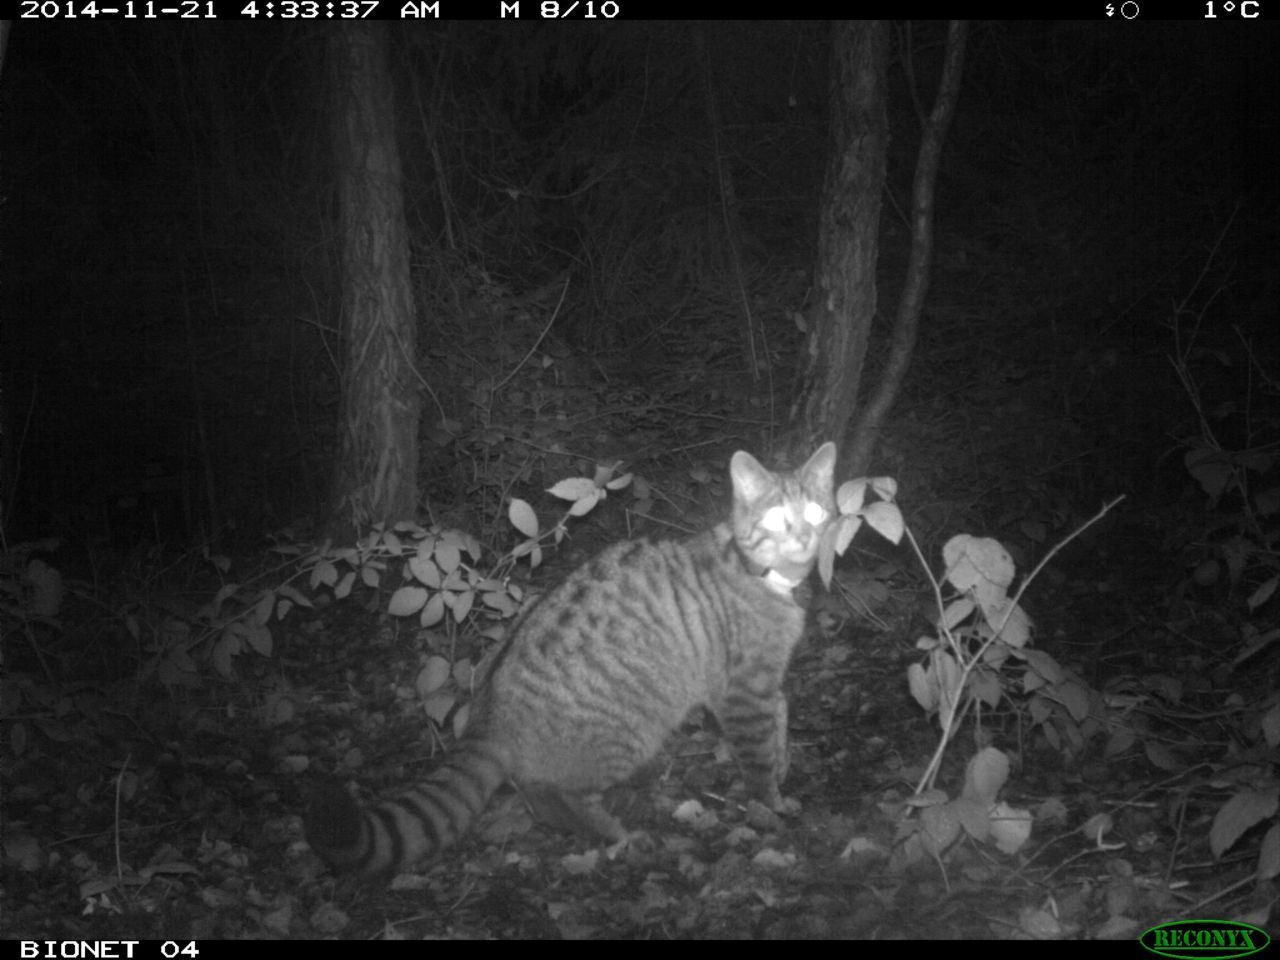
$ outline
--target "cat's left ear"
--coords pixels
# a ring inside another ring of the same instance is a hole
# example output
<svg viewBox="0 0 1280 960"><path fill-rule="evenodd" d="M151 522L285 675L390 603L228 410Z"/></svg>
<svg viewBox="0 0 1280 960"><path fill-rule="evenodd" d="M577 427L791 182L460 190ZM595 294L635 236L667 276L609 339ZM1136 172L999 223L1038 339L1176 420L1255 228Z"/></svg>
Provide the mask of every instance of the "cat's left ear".
<svg viewBox="0 0 1280 960"><path fill-rule="evenodd" d="M837 455L837 449L835 443L829 441L818 448L801 469L799 473L819 488L828 489L832 488Z"/></svg>
<svg viewBox="0 0 1280 960"><path fill-rule="evenodd" d="M758 499L770 490L775 482L772 473L765 468L750 454L745 451L738 451L732 457L730 463L731 480L735 491L740 499L750 502Z"/></svg>

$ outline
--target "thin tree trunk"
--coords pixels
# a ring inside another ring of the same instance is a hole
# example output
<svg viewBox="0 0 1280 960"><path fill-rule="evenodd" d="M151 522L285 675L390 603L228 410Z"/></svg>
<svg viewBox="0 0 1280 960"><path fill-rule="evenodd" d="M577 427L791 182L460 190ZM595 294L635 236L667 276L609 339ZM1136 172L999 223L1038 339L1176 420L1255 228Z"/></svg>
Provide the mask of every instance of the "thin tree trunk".
<svg viewBox="0 0 1280 960"><path fill-rule="evenodd" d="M839 22L834 26L831 99L832 153L826 174L820 219L813 302L808 317L807 357L786 443L791 459L799 462L825 439L842 438L854 412L871 324L877 307L876 271L879 225L888 138L886 91L888 24L878 21Z"/></svg>
<svg viewBox="0 0 1280 960"><path fill-rule="evenodd" d="M864 475L868 470L873 450L885 418L899 391L914 350L922 308L928 291L933 249L934 196L942 146L953 115L959 92L967 30L965 22L953 21L949 26L945 59L937 97L931 114L922 120L922 133L913 185L911 219L912 242L907 271L895 318L887 360L871 396L860 412L844 465L850 475ZM910 49L904 51L904 60L910 57Z"/></svg>
<svg viewBox="0 0 1280 960"><path fill-rule="evenodd" d="M415 322L392 87L388 64L388 32L386 23L363 21L334 25L329 45L332 94L335 160L340 211L344 353L339 449L335 470L330 532L345 538L380 520L389 523L414 517L417 505L417 429L421 405L413 362L416 352Z"/></svg>

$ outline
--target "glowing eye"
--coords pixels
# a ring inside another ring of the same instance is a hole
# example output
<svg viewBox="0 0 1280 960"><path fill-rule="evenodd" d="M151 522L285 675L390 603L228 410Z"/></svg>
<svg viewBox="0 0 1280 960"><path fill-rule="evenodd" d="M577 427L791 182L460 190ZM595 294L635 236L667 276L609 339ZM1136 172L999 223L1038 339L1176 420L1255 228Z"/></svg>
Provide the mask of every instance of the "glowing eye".
<svg viewBox="0 0 1280 960"><path fill-rule="evenodd" d="M805 521L812 526L816 526L824 522L827 517L827 511L820 505L811 501L805 504L803 515Z"/></svg>
<svg viewBox="0 0 1280 960"><path fill-rule="evenodd" d="M766 530L773 533L780 533L785 531L786 527L786 513L784 508L780 506L773 506L764 512L761 518L760 525Z"/></svg>

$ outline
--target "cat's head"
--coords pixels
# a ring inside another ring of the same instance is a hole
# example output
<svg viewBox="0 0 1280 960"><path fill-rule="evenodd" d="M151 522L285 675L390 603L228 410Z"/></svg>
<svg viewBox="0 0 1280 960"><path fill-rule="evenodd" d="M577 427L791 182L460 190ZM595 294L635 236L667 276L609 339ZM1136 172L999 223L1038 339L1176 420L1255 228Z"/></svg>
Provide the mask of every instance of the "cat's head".
<svg viewBox="0 0 1280 960"><path fill-rule="evenodd" d="M812 567L823 532L836 514L833 488L837 446L829 441L820 447L803 466L792 472L774 472L767 469L746 451L735 452L730 462L733 497L732 531L739 549L752 564L779 577L781 582L793 585L804 579Z"/></svg>

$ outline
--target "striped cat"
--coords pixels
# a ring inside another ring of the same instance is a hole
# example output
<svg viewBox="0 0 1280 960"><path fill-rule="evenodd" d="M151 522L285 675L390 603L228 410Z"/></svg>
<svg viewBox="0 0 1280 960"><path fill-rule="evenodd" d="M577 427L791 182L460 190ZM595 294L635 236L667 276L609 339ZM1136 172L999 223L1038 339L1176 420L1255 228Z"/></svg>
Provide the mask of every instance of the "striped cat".
<svg viewBox="0 0 1280 960"><path fill-rule="evenodd" d="M812 569L822 532L835 514L832 483L837 449L827 442L795 473L771 473L747 452L735 452L730 462L733 502L731 520L687 541L632 541L615 544L575 571L528 608L513 628L509 643L476 699L469 728L445 763L400 797L362 809L339 785L322 788L313 798L305 818L309 844L333 866L369 874L398 871L458 840L504 780L512 779L541 820L613 841L627 833L602 804L602 791L627 778L652 757L693 708L705 704L715 715L741 767L749 794L776 809L782 804L779 783L787 773L787 705L780 688L792 650L803 632L804 613L791 594Z"/></svg>

